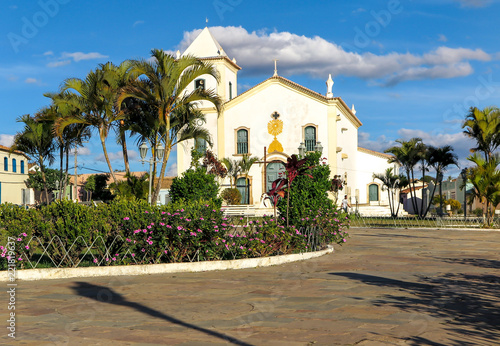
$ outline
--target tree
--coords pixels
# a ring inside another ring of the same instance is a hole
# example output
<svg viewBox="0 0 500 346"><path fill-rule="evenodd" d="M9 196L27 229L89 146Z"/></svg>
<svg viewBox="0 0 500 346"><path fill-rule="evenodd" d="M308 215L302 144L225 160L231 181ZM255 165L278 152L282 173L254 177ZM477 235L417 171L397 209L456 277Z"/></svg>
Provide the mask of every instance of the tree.
<svg viewBox="0 0 500 346"><path fill-rule="evenodd" d="M189 85L196 79L204 75L208 75L219 81L219 76L214 66L210 63L191 56L183 56L177 59L162 50L154 49L150 52L153 59L133 61L131 71L134 75L141 77L121 89L120 94L117 100L117 105L120 110L123 106L122 102L128 98L134 98L146 103L151 110L155 113L160 125L164 127L164 134L163 139L165 148L165 152L157 185L156 185L152 200L156 200L159 193L169 157L174 145L183 140L190 138L199 138L202 129L191 121L192 117L182 115L194 114L194 103L201 101L207 101L213 104L218 114L220 113L222 102L215 90L209 89L196 88L190 92L186 92ZM177 127L176 132L172 133L173 127Z"/></svg>
<svg viewBox="0 0 500 346"><path fill-rule="evenodd" d="M205 201L215 201L220 207L222 203L221 198L218 198L219 186L215 175L207 174L206 169L202 167L193 170L191 169L184 171L181 177L174 177L170 190L170 195L173 203L181 200L190 201L204 200Z"/></svg>
<svg viewBox="0 0 500 346"><path fill-rule="evenodd" d="M107 182L109 178L109 174L95 174L88 177L85 183L85 190L90 191L91 193L92 199L106 201L113 199L111 193L108 188L108 184Z"/></svg>
<svg viewBox="0 0 500 346"><path fill-rule="evenodd" d="M117 183L111 183L109 187L110 191L116 196L130 200L130 199L134 199L147 200L147 196L149 187L148 178L149 180L148 174L145 174L140 177L138 177L126 172L125 176L126 180L120 181Z"/></svg>
<svg viewBox="0 0 500 346"><path fill-rule="evenodd" d="M390 163L398 163L404 170L406 174L410 188L410 198L412 202L413 209L418 212L418 208L416 200L416 195L415 176L414 171L416 166L420 160L420 154L419 143L421 143L422 139L416 137L406 141L399 139L395 141L402 146L394 146L384 151L393 155L393 157L387 161Z"/></svg>
<svg viewBox="0 0 500 346"><path fill-rule="evenodd" d="M392 166L391 168L387 168L384 174L373 174L373 178L381 181L383 190L387 190L388 194L388 199L392 218L393 217L397 217L399 212L399 199L397 202L397 210L395 206L396 197L398 196L398 191L400 194L401 187L407 185L407 178L403 175L394 175Z"/></svg>
<svg viewBox="0 0 500 346"><path fill-rule="evenodd" d="M428 161L430 166L435 169L436 175L435 180L439 185L439 193L442 197L442 186L443 174L449 166L454 165L458 167L458 159L456 155L452 152L453 148L449 145L445 145L445 146L438 148L431 146L428 147ZM430 201L432 201L436 190L436 186L434 183L434 187L430 197ZM424 218L429 211L431 204L430 202L424 215ZM440 206L441 214L443 209L442 198L441 201Z"/></svg>
<svg viewBox="0 0 500 346"><path fill-rule="evenodd" d="M60 184L58 184L61 176L59 170L49 168L45 168L45 184L44 179L40 170L36 169L36 173L30 173L28 178L25 182L28 188L32 188L39 191L43 191L46 189L48 193L52 192L59 189ZM64 192L60 190L61 195Z"/></svg>
<svg viewBox="0 0 500 346"><path fill-rule="evenodd" d="M488 161L484 156L483 156L476 153L468 157L468 160L476 164L476 167L474 167L468 171L468 178L474 187L473 196L477 198L482 202L486 202L486 225L491 226L493 219L494 210L500 203L500 171L498 167L500 163L500 155L496 154L491 155Z"/></svg>
<svg viewBox="0 0 500 346"><path fill-rule="evenodd" d="M126 174L130 175L130 171L128 153L126 139L126 132L128 129L124 118L122 116L125 114L120 114L120 110L115 102L114 102L118 96L121 89L128 85L136 76L131 71L132 61L126 60L117 66L110 62L100 65L100 68L103 72L106 87L113 96L113 106L111 110L113 113L113 117L116 117L115 128L117 136L117 143L121 145L125 169ZM126 106L128 104L127 100L123 100Z"/></svg>
<svg viewBox="0 0 500 346"><path fill-rule="evenodd" d="M287 195L287 202L283 199L279 200L278 207L281 215L287 215L287 225L299 225L304 219L316 216L321 209L329 209L333 208L333 202L328 196L328 192L331 188L330 169L329 165L324 164L320 164L321 152L308 152L304 158L300 160L294 155L287 162L289 170L287 174L286 184L283 188ZM292 183L288 182L291 177L293 179Z"/></svg>
<svg viewBox="0 0 500 346"><path fill-rule="evenodd" d="M230 185L232 189L233 187L233 183L234 181L234 186L236 186L236 182L239 174L241 170L241 168L238 161L230 158L226 158L222 159L222 162L225 166L227 170L227 174L230 178Z"/></svg>
<svg viewBox="0 0 500 346"><path fill-rule="evenodd" d="M486 161L489 161L493 154L494 150L500 146L500 110L496 107L488 107L481 110L475 107L471 107L462 126L465 129L463 134L477 141L477 146L471 149L472 154L478 151L483 153Z"/></svg>
<svg viewBox="0 0 500 346"><path fill-rule="evenodd" d="M70 105L62 103L58 105L54 103L49 107L45 108L37 114L36 120L40 122L42 121L51 123L52 128L52 132L55 139L56 150L58 150L60 163L59 174L60 173L58 190L65 192L69 179L69 153L71 148L81 146L83 141L90 137L90 132L88 127L84 124L73 124L66 126L62 129L59 128L59 124L78 111ZM64 197L64 193L60 193L59 197L60 201ZM67 161L64 168L64 158ZM62 94L57 97L64 97Z"/></svg>
<svg viewBox="0 0 500 346"><path fill-rule="evenodd" d="M48 196L48 189L46 175L46 161L50 165L54 160L53 152L55 147L54 140L51 129L51 124L46 122L40 122L36 121L36 117L32 117L28 114L19 117L17 121L25 123L22 131L17 133L14 138L14 142L11 148L11 152L16 150L24 152L30 159L30 161L34 162L39 166L43 183L43 190L45 194L45 203L49 203Z"/></svg>
<svg viewBox="0 0 500 346"><path fill-rule="evenodd" d="M114 106L118 89L120 84L116 80L111 64L105 64L94 71L90 71L84 80L76 78L70 78L65 80L62 85L61 91L58 95L50 94L45 95L51 97L57 105L66 104L76 108L79 112L59 122L59 131L63 131L65 127L71 124L82 124L94 128L98 131L106 162L113 180L116 184L116 177L109 158L106 145L106 140L111 129L114 124L121 121L124 117L123 113L116 110ZM129 63L124 61L123 68L124 70Z"/></svg>

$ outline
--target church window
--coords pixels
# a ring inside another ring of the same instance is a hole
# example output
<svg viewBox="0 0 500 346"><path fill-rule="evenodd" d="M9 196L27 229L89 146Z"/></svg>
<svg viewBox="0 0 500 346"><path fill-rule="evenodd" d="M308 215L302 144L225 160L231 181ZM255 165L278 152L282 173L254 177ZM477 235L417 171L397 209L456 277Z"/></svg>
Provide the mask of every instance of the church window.
<svg viewBox="0 0 500 346"><path fill-rule="evenodd" d="M237 131L237 154L248 154L248 131L244 129L241 129Z"/></svg>
<svg viewBox="0 0 500 346"><path fill-rule="evenodd" d="M203 79L198 79L196 80L195 81L195 89L198 89L205 90L205 80Z"/></svg>
<svg viewBox="0 0 500 346"><path fill-rule="evenodd" d="M21 174L24 174L25 172L24 164L24 160L21 160L20 165Z"/></svg>
<svg viewBox="0 0 500 346"><path fill-rule="evenodd" d="M304 132L306 151L315 151L316 143L316 128L313 126L307 126L304 131Z"/></svg>
<svg viewBox="0 0 500 346"><path fill-rule="evenodd" d="M4 171L8 171L8 158L6 157L4 157Z"/></svg>
<svg viewBox="0 0 500 346"><path fill-rule="evenodd" d="M198 137L195 141L195 147L196 151L197 151L202 154L205 154L207 148L206 147L207 144L206 140L199 138Z"/></svg>
<svg viewBox="0 0 500 346"><path fill-rule="evenodd" d="M15 174L17 171L17 163L15 158L13 158L12 161L12 170Z"/></svg>
<svg viewBox="0 0 500 346"><path fill-rule="evenodd" d="M232 92L232 82L229 82L229 99L230 101L233 97Z"/></svg>

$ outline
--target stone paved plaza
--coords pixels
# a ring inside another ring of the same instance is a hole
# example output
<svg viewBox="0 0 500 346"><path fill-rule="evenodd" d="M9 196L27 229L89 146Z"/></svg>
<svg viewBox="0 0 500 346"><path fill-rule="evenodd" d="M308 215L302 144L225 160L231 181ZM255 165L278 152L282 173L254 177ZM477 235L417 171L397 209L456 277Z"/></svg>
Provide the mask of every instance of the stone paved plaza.
<svg viewBox="0 0 500 346"><path fill-rule="evenodd" d="M409 230L399 229L352 229L348 243L332 254L308 261L267 268L198 273L78 279L50 280L38 282L18 282L17 301L17 336L15 344L44 345L259 345L500 345L500 231ZM11 343L4 326L0 343ZM2 309L0 319L6 321L7 309Z"/></svg>

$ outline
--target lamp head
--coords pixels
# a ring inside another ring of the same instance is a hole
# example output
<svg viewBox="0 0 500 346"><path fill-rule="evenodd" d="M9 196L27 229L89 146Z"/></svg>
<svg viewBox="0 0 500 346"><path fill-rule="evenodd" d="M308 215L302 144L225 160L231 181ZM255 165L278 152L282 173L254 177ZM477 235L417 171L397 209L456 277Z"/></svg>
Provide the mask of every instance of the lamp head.
<svg viewBox="0 0 500 346"><path fill-rule="evenodd" d="M141 159L143 160L145 159L147 155L148 147L146 143L144 141L139 147L139 151Z"/></svg>

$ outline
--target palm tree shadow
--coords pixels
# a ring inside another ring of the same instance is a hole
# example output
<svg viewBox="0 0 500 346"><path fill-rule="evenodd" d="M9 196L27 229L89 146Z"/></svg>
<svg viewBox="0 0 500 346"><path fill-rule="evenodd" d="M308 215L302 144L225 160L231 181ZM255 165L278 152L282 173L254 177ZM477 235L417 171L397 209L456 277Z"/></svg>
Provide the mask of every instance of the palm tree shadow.
<svg viewBox="0 0 500 346"><path fill-rule="evenodd" d="M393 306L402 310L425 314L429 316L443 318L447 321L446 329L464 337L468 337L477 340L500 340L500 315L498 293L500 286L500 276L485 274L471 274L453 273L443 274L435 277L415 276L419 282L404 281L380 276L348 272L337 272L328 274L363 282L364 284L395 289L399 293L387 294L372 303L376 306ZM433 345L432 341L421 338L415 337L411 340L416 345ZM463 340L454 340L452 345L474 345Z"/></svg>
<svg viewBox="0 0 500 346"><path fill-rule="evenodd" d="M252 346L252 345L239 340L233 337L214 331L200 327L190 323L185 322L174 317L165 314L161 312L138 303L129 301L120 294L105 286L100 286L85 282L75 282L75 285L71 288L80 296L96 300L101 303L118 305L134 309L155 318L158 318L183 327L198 331L223 340L232 344L237 345Z"/></svg>

